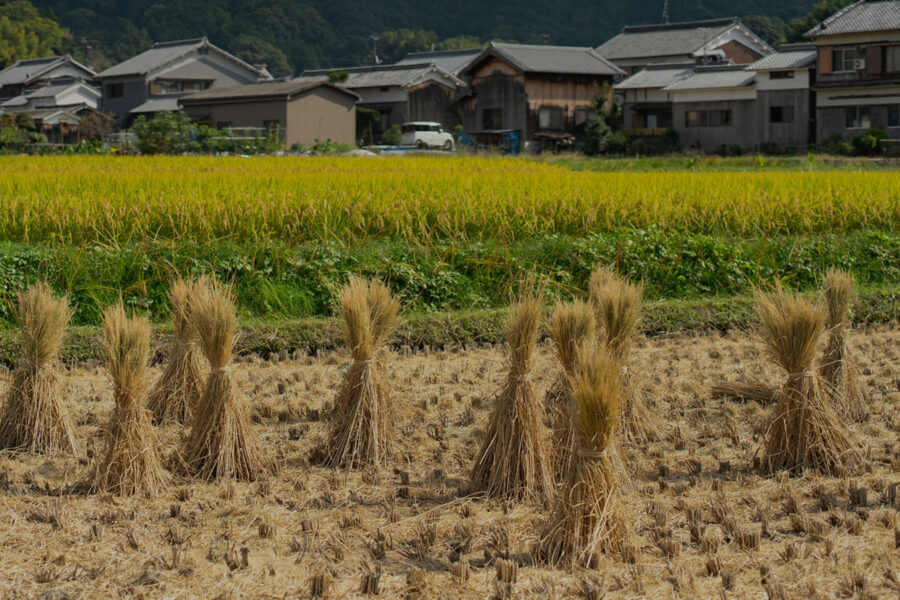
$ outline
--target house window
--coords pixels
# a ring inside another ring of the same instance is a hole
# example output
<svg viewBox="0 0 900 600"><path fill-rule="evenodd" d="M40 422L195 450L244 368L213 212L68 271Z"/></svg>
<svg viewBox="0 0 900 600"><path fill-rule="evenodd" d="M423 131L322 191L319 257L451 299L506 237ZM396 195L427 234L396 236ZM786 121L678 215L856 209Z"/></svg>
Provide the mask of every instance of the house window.
<svg viewBox="0 0 900 600"><path fill-rule="evenodd" d="M833 72L851 72L855 70L855 61L859 58L861 58L859 53L856 48L844 48L833 50Z"/></svg>
<svg viewBox="0 0 900 600"><path fill-rule="evenodd" d="M381 92L388 92L390 91L390 87L388 86L381 86L380 89Z"/></svg>
<svg viewBox="0 0 900 600"><path fill-rule="evenodd" d="M732 110L711 110L708 119L709 126L730 126L731 122Z"/></svg>
<svg viewBox="0 0 900 600"><path fill-rule="evenodd" d="M794 71L772 71L770 74L770 79L777 80L790 79L794 79Z"/></svg>
<svg viewBox="0 0 900 600"><path fill-rule="evenodd" d="M687 127L698 127L706 125L706 111L686 111L685 116L685 123Z"/></svg>
<svg viewBox="0 0 900 600"><path fill-rule="evenodd" d="M900 127L900 105L895 104L887 106L888 120L887 126L893 128Z"/></svg>
<svg viewBox="0 0 900 600"><path fill-rule="evenodd" d="M589 122L593 119L594 115L594 111L592 107L576 107L574 114L575 125L578 126L583 125Z"/></svg>
<svg viewBox="0 0 900 600"><path fill-rule="evenodd" d="M794 106L770 106L770 123L794 123Z"/></svg>
<svg viewBox="0 0 900 600"><path fill-rule="evenodd" d="M854 107L849 107L845 109L845 127L848 129L870 129L871 125L870 112L869 107L863 106L858 106Z"/></svg>
<svg viewBox="0 0 900 600"><path fill-rule="evenodd" d="M885 53L884 68L885 72L900 72L900 46L889 46L884 49Z"/></svg>
<svg viewBox="0 0 900 600"><path fill-rule="evenodd" d="M561 107L556 107L544 106L539 108L539 128L546 130L561 130L563 127L563 111Z"/></svg>
<svg viewBox="0 0 900 600"><path fill-rule="evenodd" d="M111 84L107 84L106 89L106 94L108 98L118 98L124 96L124 83L113 83Z"/></svg>
<svg viewBox="0 0 900 600"><path fill-rule="evenodd" d="M482 114L482 128L486 130L497 129L502 129L503 125L502 108L491 108L489 109L483 109Z"/></svg>

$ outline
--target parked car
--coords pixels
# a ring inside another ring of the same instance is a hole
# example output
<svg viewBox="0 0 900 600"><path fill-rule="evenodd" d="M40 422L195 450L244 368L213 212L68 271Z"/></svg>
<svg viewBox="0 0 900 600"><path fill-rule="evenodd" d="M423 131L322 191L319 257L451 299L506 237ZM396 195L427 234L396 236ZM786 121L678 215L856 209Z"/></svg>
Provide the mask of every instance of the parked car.
<svg viewBox="0 0 900 600"><path fill-rule="evenodd" d="M409 122L402 125L401 136L401 144L405 146L415 146L419 148L442 148L446 150L452 150L454 146L454 140L452 134L444 130L440 123L434 122Z"/></svg>

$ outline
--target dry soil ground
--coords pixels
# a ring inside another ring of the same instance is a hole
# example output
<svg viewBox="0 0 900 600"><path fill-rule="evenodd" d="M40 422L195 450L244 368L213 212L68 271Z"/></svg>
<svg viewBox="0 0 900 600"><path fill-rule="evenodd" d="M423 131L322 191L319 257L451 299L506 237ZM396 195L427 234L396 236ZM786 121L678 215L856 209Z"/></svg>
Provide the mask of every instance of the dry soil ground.
<svg viewBox="0 0 900 600"><path fill-rule="evenodd" d="M326 432L324 417L347 362L343 354L269 362L250 357L237 362L236 377L253 405L255 426L268 452L280 460L278 472L257 483L173 481L169 490L154 498L123 498L65 493L68 485L86 478L101 447L101 429L113 405L109 384L100 366L75 367L61 376L85 449L81 456L43 457L0 453L0 597L13 598L307 598L312 575L324 574L331 597L359 597L364 575L378 573L381 597L479 598L499 593L494 562L503 555L520 564L512 593L520 598L681 597L687 598L896 597L900 594L900 516L891 485L900 482L900 329L888 326L854 334L851 340L871 402L872 419L851 427L867 451L871 472L847 481L813 475L762 477L752 467L767 407L710 399L709 387L718 380L745 375L780 382L781 374L761 355L761 346L750 333L638 340L632 367L663 427L664 440L642 449L625 449L624 456L633 471L633 489L622 497L632 532L633 563L605 556L594 572L532 566L528 557L548 508L465 496L467 476L504 369L501 348L386 357L397 405L395 462L388 468L351 472L311 466L311 456ZM542 395L556 376L556 366L546 347L540 353L535 379ZM176 447L183 431L171 426L160 431L168 454ZM851 503L850 487L866 487L864 505ZM459 560L469 563L469 578L460 578ZM700 522L692 534L688 515ZM0 390L10 378L0 374Z"/></svg>

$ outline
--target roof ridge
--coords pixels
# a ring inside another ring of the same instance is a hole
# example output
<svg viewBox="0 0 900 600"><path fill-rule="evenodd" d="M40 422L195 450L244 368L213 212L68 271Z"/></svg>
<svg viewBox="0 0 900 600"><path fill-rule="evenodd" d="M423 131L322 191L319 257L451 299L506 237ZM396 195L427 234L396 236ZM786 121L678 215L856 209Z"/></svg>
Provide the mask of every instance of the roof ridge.
<svg viewBox="0 0 900 600"><path fill-rule="evenodd" d="M630 33L656 31L662 31L706 27L721 26L740 23L739 17L727 17L727 18L687 21L675 23L670 23L624 26L621 33Z"/></svg>
<svg viewBox="0 0 900 600"><path fill-rule="evenodd" d="M150 48L159 48L176 46L187 45L195 45L201 43L208 42L207 38L204 36L199 38L192 38L180 40L172 40L164 42L155 42Z"/></svg>

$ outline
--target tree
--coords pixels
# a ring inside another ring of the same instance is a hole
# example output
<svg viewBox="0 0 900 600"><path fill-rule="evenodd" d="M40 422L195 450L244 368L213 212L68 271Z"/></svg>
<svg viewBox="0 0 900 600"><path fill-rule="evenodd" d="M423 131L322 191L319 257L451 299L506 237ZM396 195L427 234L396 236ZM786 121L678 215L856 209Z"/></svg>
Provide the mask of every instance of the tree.
<svg viewBox="0 0 900 600"><path fill-rule="evenodd" d="M100 140L104 135L113 131L115 124L116 117L112 114L100 112L88 111L82 118L79 125L79 130L82 138L89 140Z"/></svg>
<svg viewBox="0 0 900 600"><path fill-rule="evenodd" d="M290 76L293 71L283 51L265 40L254 35L240 34L228 46L229 51L248 63L256 65L265 65L272 75L276 77Z"/></svg>
<svg viewBox="0 0 900 600"><path fill-rule="evenodd" d="M618 96L613 93L609 84L605 84L598 89L595 98L594 115L586 127L584 152L589 155L593 155L622 152L626 149L627 139L621 132L623 115L621 102Z"/></svg>
<svg viewBox="0 0 900 600"><path fill-rule="evenodd" d="M4 68L19 60L49 56L59 49L66 37L65 33L53 19L41 15L35 7L27 0L15 0L11 2L0 0L0 68Z"/></svg>
<svg viewBox="0 0 900 600"><path fill-rule="evenodd" d="M812 10L805 16L790 21L786 28L785 37L787 42L800 42L805 41L804 34L821 22L839 10L851 4L855 0L822 0L814 6Z"/></svg>
<svg viewBox="0 0 900 600"><path fill-rule="evenodd" d="M349 77L349 73L346 71L335 71L333 70L328 72L328 82L337 85L341 84L346 83Z"/></svg>
<svg viewBox="0 0 900 600"><path fill-rule="evenodd" d="M783 20L777 17L772 17L761 15L750 15L742 18L742 24L762 38L765 42L774 47L783 43L787 26Z"/></svg>

